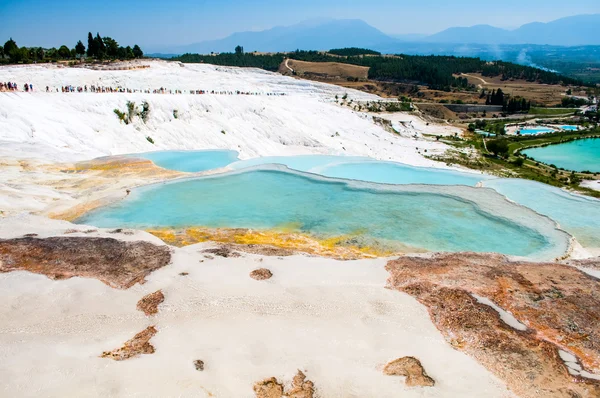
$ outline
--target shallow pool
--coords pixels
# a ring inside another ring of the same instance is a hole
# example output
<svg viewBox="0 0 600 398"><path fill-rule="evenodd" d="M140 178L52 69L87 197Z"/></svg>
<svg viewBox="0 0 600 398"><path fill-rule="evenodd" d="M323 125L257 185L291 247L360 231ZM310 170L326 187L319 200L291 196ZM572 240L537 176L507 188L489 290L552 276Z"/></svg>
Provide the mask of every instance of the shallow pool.
<svg viewBox="0 0 600 398"><path fill-rule="evenodd" d="M575 237L584 247L600 247L600 200L593 198L569 193L561 189L533 181L518 179L497 179L485 181L483 185L494 189L514 201L532 209L555 220L565 230Z"/></svg>
<svg viewBox="0 0 600 398"><path fill-rule="evenodd" d="M263 157L240 161L232 164L228 167L237 170L257 165L274 164L281 164L295 170L331 177L389 184L423 184L446 185L465 185L474 186L479 182L490 177L482 174L462 172L435 168L417 167L395 162L379 161L365 157L312 155L301 156Z"/></svg>
<svg viewBox="0 0 600 398"><path fill-rule="evenodd" d="M572 141L564 143L545 146L544 147L532 148L522 151L526 155L546 164L553 164L560 168L570 170L600 172L600 138L590 138Z"/></svg>
<svg viewBox="0 0 600 398"><path fill-rule="evenodd" d="M197 172L220 168L224 167L238 159L238 152L227 150L200 150L196 151L162 151L133 154L128 156L142 158L150 160L158 166L167 169L185 172Z"/></svg>
<svg viewBox="0 0 600 398"><path fill-rule="evenodd" d="M261 166L227 174L153 185L134 190L130 196L114 205L92 211L76 222L105 227L124 227L141 228L203 226L214 227L294 230L322 238L351 235L358 245L382 244L438 251L459 251L496 252L542 259L552 259L563 254L568 246L569 235L555 228L553 221L530 210L507 201L493 190L460 186L387 185L332 179L293 171L280 167Z"/></svg>

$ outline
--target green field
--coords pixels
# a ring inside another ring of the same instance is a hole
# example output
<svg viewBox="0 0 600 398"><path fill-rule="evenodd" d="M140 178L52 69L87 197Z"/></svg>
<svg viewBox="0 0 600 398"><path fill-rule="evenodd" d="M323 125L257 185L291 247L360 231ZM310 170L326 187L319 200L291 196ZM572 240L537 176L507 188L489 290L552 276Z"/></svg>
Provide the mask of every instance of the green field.
<svg viewBox="0 0 600 398"><path fill-rule="evenodd" d="M575 108L531 108L528 113L534 115L569 115L573 114L578 110Z"/></svg>

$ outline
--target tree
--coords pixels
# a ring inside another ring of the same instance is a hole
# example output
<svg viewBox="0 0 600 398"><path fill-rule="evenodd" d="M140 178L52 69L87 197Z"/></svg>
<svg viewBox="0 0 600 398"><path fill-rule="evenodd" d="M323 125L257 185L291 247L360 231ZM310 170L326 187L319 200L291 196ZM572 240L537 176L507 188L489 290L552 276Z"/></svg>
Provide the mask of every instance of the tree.
<svg viewBox="0 0 600 398"><path fill-rule="evenodd" d="M136 44L133 48L133 54L135 58L139 58L143 57L143 52L140 47Z"/></svg>
<svg viewBox="0 0 600 398"><path fill-rule="evenodd" d="M76 45L75 48L76 54L80 56L82 58L85 53L86 49L83 43L79 40Z"/></svg>
<svg viewBox="0 0 600 398"><path fill-rule="evenodd" d="M131 59L135 58L134 52L130 46L127 46L125 49L127 59Z"/></svg>
<svg viewBox="0 0 600 398"><path fill-rule="evenodd" d="M13 62L15 57L18 57L18 54L16 54L17 50L19 49L15 41L11 38L4 44L3 48L4 50L4 54L10 58Z"/></svg>
<svg viewBox="0 0 600 398"><path fill-rule="evenodd" d="M58 49L58 55L63 59L69 59L71 56L71 52L67 46L63 45Z"/></svg>
<svg viewBox="0 0 600 398"><path fill-rule="evenodd" d="M106 51L104 43L102 39L99 34L98 32L96 36L94 39L94 45L96 50L96 54L95 54L97 58L102 59L106 56Z"/></svg>
<svg viewBox="0 0 600 398"><path fill-rule="evenodd" d="M97 52L96 43L93 36L91 32L89 32L88 35L88 41L87 56L91 58L97 56Z"/></svg>
<svg viewBox="0 0 600 398"><path fill-rule="evenodd" d="M499 139L495 140L487 141L486 146L489 152L493 153L496 156L500 156L508 154L508 144L506 140L502 139Z"/></svg>
<svg viewBox="0 0 600 398"><path fill-rule="evenodd" d="M117 41L109 37L104 37L102 40L104 44L104 46L106 50L106 55L110 58L115 58L118 56L119 48Z"/></svg>
<svg viewBox="0 0 600 398"><path fill-rule="evenodd" d="M4 57L4 47L2 47L4 46L0 47L0 59L3 59Z"/></svg>
<svg viewBox="0 0 600 398"><path fill-rule="evenodd" d="M238 55L242 55L244 54L244 50L242 46L239 45L235 47L235 54Z"/></svg>
<svg viewBox="0 0 600 398"><path fill-rule="evenodd" d="M36 50L36 58L40 60L43 60L45 55L45 52L43 48L39 47Z"/></svg>

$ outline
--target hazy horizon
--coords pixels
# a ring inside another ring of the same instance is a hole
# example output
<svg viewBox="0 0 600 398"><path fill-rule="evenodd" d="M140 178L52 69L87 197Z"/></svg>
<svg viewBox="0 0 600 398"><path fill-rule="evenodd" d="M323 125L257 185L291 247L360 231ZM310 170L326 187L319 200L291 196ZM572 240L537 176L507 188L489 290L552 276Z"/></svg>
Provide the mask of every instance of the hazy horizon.
<svg viewBox="0 0 600 398"><path fill-rule="evenodd" d="M510 0L497 4L485 4L472 0L458 0L449 4L440 0L426 0L416 4L391 0L382 0L375 6L354 0L328 0L322 1L308 0L300 4L269 0L246 1L224 0L219 2L186 0L168 3L155 0L122 2L115 0L106 0L102 2L63 0L44 2L37 0L0 0L0 15L5 16L0 27L0 39L5 40L12 36L19 45L53 47L65 44L72 46L76 40L85 41L88 32L99 32L104 36L111 36L121 43L155 48L163 46L179 45L222 38L236 32L265 30L277 26L287 26L313 19L360 19L389 35L418 34L434 34L450 27L487 24L502 28L513 29L530 22L547 22L572 15L600 13L600 2L585 0L569 6L556 0L523 2Z"/></svg>

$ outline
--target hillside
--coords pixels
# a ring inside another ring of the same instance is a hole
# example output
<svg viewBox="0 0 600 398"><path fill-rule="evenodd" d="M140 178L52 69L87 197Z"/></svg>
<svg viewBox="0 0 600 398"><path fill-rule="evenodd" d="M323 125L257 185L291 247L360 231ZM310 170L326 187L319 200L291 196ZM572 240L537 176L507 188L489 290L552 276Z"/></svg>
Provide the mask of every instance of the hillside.
<svg viewBox="0 0 600 398"><path fill-rule="evenodd" d="M167 94L131 93L64 93L60 92L0 93L0 156L10 157L19 152L23 158L30 157L63 161L83 160L101 156L169 149L229 149L238 151L243 159L258 156L312 154L360 155L421 165L444 166L421 156L412 140L390 133L374 123L370 118L334 103L334 97L346 95L356 101L376 100L380 97L331 85L304 81L256 69L246 69L206 65L182 65L175 62L153 61L146 68L133 71L102 71L79 68L58 68L54 66L26 66L4 67L2 75L11 81L32 83L35 90L45 91L44 87L59 88L65 81L75 86L104 85L138 90L166 88ZM146 123L137 118L128 125L120 122L113 110L127 111L127 101L133 101L139 109L143 101L147 101L151 109ZM418 145L432 154L444 150L444 143L424 142ZM202 95L192 95L188 91L202 89L210 93ZM413 134L419 129L430 129L424 124L415 123ZM183 90L183 94L169 94L170 90ZM251 94L235 95L237 91Z"/></svg>

